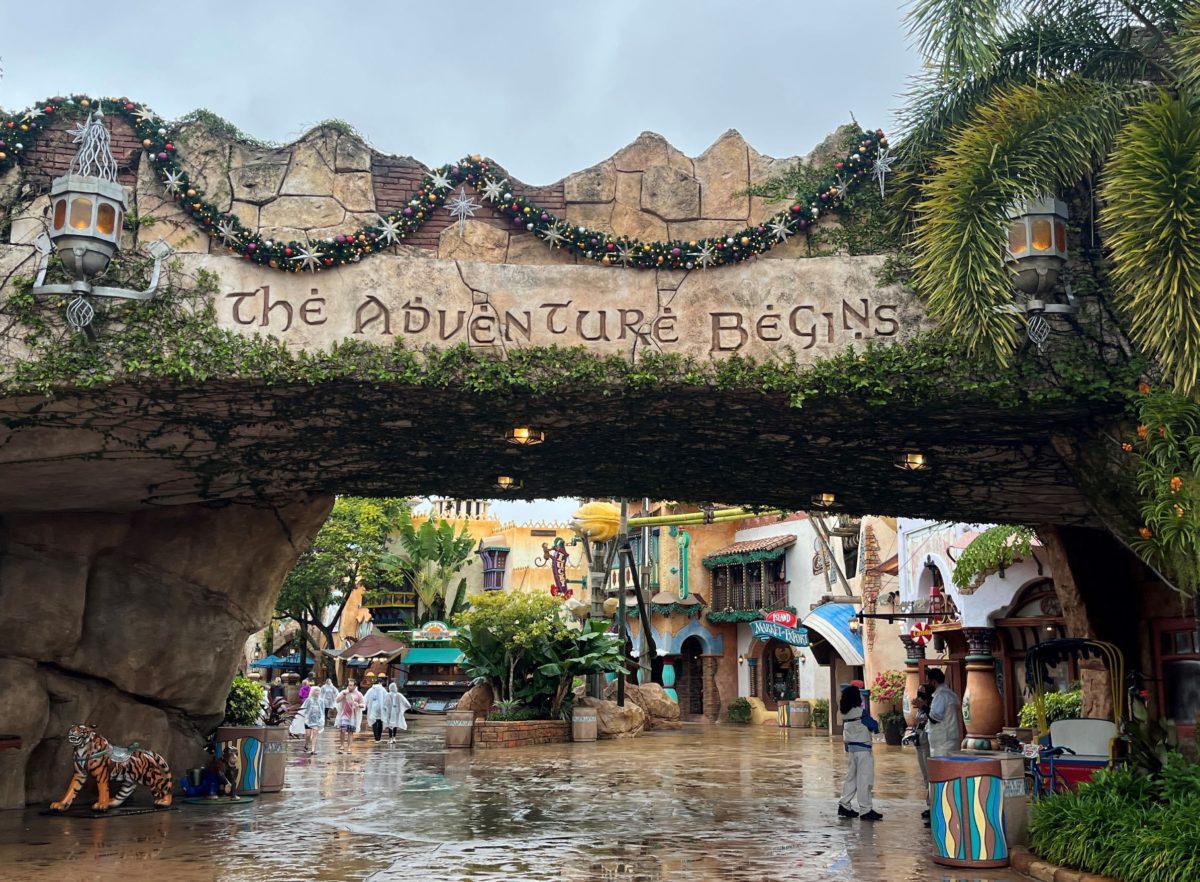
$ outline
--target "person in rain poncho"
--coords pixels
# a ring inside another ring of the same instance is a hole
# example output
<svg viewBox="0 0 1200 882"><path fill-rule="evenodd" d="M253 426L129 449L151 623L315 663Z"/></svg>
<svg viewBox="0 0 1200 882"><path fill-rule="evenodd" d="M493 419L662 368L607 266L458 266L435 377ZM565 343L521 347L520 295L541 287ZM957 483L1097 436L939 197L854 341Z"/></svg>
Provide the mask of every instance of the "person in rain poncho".
<svg viewBox="0 0 1200 882"><path fill-rule="evenodd" d="M385 711L384 705L387 693L381 677L367 691L365 696L367 721L371 728L375 743L381 742Z"/></svg>
<svg viewBox="0 0 1200 882"><path fill-rule="evenodd" d="M328 722L332 722L336 712L336 698L338 694L338 688L333 684L331 679L327 678L325 682L321 687L319 691Z"/></svg>
<svg viewBox="0 0 1200 882"><path fill-rule="evenodd" d="M389 683L388 692L384 699L385 721L389 737L389 744L394 744L396 740L396 734L398 730L407 730L405 712L412 706L406 697L400 692L397 683Z"/></svg>
<svg viewBox="0 0 1200 882"><path fill-rule="evenodd" d="M305 739L305 753L316 754L317 737L325 724L325 709L320 690L312 688L302 706L299 715L303 720Z"/></svg>
<svg viewBox="0 0 1200 882"><path fill-rule="evenodd" d="M353 679L349 679L345 689L338 693L335 700L337 711L336 725L338 730L339 746L339 753L350 750L351 744L351 737L355 730L355 718L360 717L365 703L362 693L358 691L357 682Z"/></svg>

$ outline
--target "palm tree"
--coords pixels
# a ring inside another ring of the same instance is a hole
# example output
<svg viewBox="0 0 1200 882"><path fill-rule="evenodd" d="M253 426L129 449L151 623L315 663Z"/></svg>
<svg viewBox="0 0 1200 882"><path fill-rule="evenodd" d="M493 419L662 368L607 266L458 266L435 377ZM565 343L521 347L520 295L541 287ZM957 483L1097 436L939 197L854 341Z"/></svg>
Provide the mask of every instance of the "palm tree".
<svg viewBox="0 0 1200 882"><path fill-rule="evenodd" d="M1156 361L1165 379L1182 395L1196 397L1200 386L1200 0L914 0L908 17L927 63L904 108L899 172L893 193L910 228L914 287L934 317L973 351L1005 363L1020 340L1021 323L1014 318L1012 282L1003 255L1010 206L1048 194L1072 191L1086 207L1096 198L1102 203L1094 230L1103 262L1099 296L1116 307L1134 345Z"/></svg>
<svg viewBox="0 0 1200 882"><path fill-rule="evenodd" d="M408 578L420 602L422 609L422 621L433 619L448 619L463 605L466 595L466 577L461 578L452 589L453 578L465 567L472 554L472 540L464 523L461 532L455 532L453 523L445 520L426 520L417 529L410 518L400 525L399 536L402 554L389 556L384 563L385 569L404 573Z"/></svg>

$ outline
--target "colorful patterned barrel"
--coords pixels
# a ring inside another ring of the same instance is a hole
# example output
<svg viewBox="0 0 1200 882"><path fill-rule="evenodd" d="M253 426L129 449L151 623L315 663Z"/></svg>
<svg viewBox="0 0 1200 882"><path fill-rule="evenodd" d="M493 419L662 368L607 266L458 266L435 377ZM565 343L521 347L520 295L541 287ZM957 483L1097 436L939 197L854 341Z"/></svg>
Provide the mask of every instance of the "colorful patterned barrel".
<svg viewBox="0 0 1200 882"><path fill-rule="evenodd" d="M251 795L260 793L265 735L265 730L261 727L227 727L223 726L218 729L216 740L216 756L221 756L229 745L237 746L239 757L239 777L237 790L240 795Z"/></svg>
<svg viewBox="0 0 1200 882"><path fill-rule="evenodd" d="M931 789L931 825L935 862L944 866L986 868L1009 866L1003 811L1003 782L1000 762L994 758L950 756L929 759L928 766Z"/></svg>

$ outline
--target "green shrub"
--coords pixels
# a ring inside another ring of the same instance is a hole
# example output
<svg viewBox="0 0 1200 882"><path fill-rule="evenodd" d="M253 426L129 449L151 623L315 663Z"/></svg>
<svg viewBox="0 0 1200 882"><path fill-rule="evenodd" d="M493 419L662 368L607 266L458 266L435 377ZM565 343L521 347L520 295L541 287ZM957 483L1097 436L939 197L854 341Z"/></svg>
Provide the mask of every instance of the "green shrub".
<svg viewBox="0 0 1200 882"><path fill-rule="evenodd" d="M231 726L257 726L260 717L265 691L263 686L239 674L233 680L227 698L224 725Z"/></svg>
<svg viewBox="0 0 1200 882"><path fill-rule="evenodd" d="M1161 772L1153 777L1129 768L1100 771L1077 792L1061 794L1033 803L1030 831L1032 849L1040 856L1056 864L1132 882L1182 882L1200 877L1200 766L1175 753L1168 758Z"/></svg>
<svg viewBox="0 0 1200 882"><path fill-rule="evenodd" d="M727 718L730 722L741 723L748 723L752 715L752 706L746 698L740 697L731 701L727 710Z"/></svg>
<svg viewBox="0 0 1200 882"><path fill-rule="evenodd" d="M829 700L824 698L813 699L812 706L812 726L815 728L827 728L829 723Z"/></svg>
<svg viewBox="0 0 1200 882"><path fill-rule="evenodd" d="M1077 718L1081 716L1082 710L1082 688L1076 688L1066 692L1053 692L1045 694L1045 700L1047 719L1047 724L1062 719ZM1031 702L1022 706L1019 713L1019 727L1037 729L1038 723L1035 705Z"/></svg>

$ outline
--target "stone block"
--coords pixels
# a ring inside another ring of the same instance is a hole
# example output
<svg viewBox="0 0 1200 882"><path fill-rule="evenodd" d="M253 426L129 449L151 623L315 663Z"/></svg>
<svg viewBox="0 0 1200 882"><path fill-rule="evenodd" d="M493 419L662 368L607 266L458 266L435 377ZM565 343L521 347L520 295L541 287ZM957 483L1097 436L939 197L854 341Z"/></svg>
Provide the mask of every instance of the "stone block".
<svg viewBox="0 0 1200 882"><path fill-rule="evenodd" d="M642 172L618 172L616 177L615 196L615 202L636 210L641 209Z"/></svg>
<svg viewBox="0 0 1200 882"><path fill-rule="evenodd" d="M670 238L687 242L699 240L705 238L718 238L736 234L745 227L735 221L717 220L697 220L672 223L668 224Z"/></svg>
<svg viewBox="0 0 1200 882"><path fill-rule="evenodd" d="M161 238L178 253L208 253L209 237L200 231L190 217L184 213L175 199L167 193L157 174L148 161L139 164L134 210L144 225L138 225L137 238L141 245Z"/></svg>
<svg viewBox="0 0 1200 882"><path fill-rule="evenodd" d="M336 140L331 141L328 131L317 129L293 146L290 165L280 190L280 195L296 195L327 196L333 194L334 168L336 149Z"/></svg>
<svg viewBox="0 0 1200 882"><path fill-rule="evenodd" d="M687 157L675 148L661 135L651 132L643 132L635 140L615 154L611 159L617 171L644 171L654 166L664 166L673 167L691 173L693 164Z"/></svg>
<svg viewBox="0 0 1200 882"><path fill-rule="evenodd" d="M551 248L546 242L529 232L513 232L509 238L506 262L512 264L540 265L561 264L567 265L577 263L577 257L566 249L559 247Z"/></svg>
<svg viewBox="0 0 1200 882"><path fill-rule="evenodd" d="M288 170L289 154L285 151L256 149L243 145L233 145L229 177L234 198L246 202L261 205L273 200L279 193L280 187Z"/></svg>
<svg viewBox="0 0 1200 882"><path fill-rule="evenodd" d="M225 212L229 210L233 197L228 171L232 148L226 139L198 123L191 123L183 126L175 135L176 152L179 160L187 172L190 179L220 211ZM140 166L149 166L149 162L142 162Z"/></svg>
<svg viewBox="0 0 1200 882"><path fill-rule="evenodd" d="M463 231L460 237L459 223L454 223L443 230L439 238L438 257L448 259L479 261L491 263L505 263L509 239L508 232L484 221L467 220L463 226Z"/></svg>
<svg viewBox="0 0 1200 882"><path fill-rule="evenodd" d="M577 203L610 202L615 198L616 170L614 162L610 160L573 174L564 179L564 188L565 200L569 203Z"/></svg>
<svg viewBox="0 0 1200 882"><path fill-rule="evenodd" d="M612 218L614 207L613 202L601 203L572 203L567 204L565 217L568 223L574 226L582 226L599 231L612 232Z"/></svg>
<svg viewBox="0 0 1200 882"><path fill-rule="evenodd" d="M737 130L730 130L725 133L694 161L695 173L701 188L701 217L707 219L747 220L749 216L749 196L744 194L749 185L749 158L747 145Z"/></svg>
<svg viewBox="0 0 1200 882"><path fill-rule="evenodd" d="M248 202L234 201L229 213L235 216L251 231L257 231L259 228L260 210L259 206Z"/></svg>
<svg viewBox="0 0 1200 882"><path fill-rule="evenodd" d="M336 172L369 172L371 169L372 153L370 149L356 134L343 134L337 142L334 167Z"/></svg>
<svg viewBox="0 0 1200 882"><path fill-rule="evenodd" d="M375 211L375 201L372 178L370 172L346 172L336 174L333 183L333 195L347 211L364 212Z"/></svg>
<svg viewBox="0 0 1200 882"><path fill-rule="evenodd" d="M684 171L664 166L657 166L649 169L642 175L641 198L641 208L654 213L664 220L673 221L695 219L700 217L700 183Z"/></svg>
<svg viewBox="0 0 1200 882"><path fill-rule="evenodd" d="M772 158L759 153L748 145L749 167L749 176L751 184L761 184L772 178L782 175L795 164L801 161L798 157L782 158ZM762 223L789 205L787 200L769 201L763 197L753 196L750 199L750 222L756 224Z"/></svg>
<svg viewBox="0 0 1200 882"><path fill-rule="evenodd" d="M10 244L30 244L44 231L48 231L50 219L50 200L48 196L43 195L37 197L27 206L17 211L12 217L9 238Z"/></svg>
<svg viewBox="0 0 1200 882"><path fill-rule="evenodd" d="M635 205L629 205L618 202L613 207L610 222L610 231L616 235L630 237L646 243L667 238L668 224L654 215L641 210Z"/></svg>
<svg viewBox="0 0 1200 882"><path fill-rule="evenodd" d="M304 230L338 225L344 222L346 212L340 203L331 196L303 196L293 195L279 197L263 206L260 215L260 222L263 227L289 227Z"/></svg>

